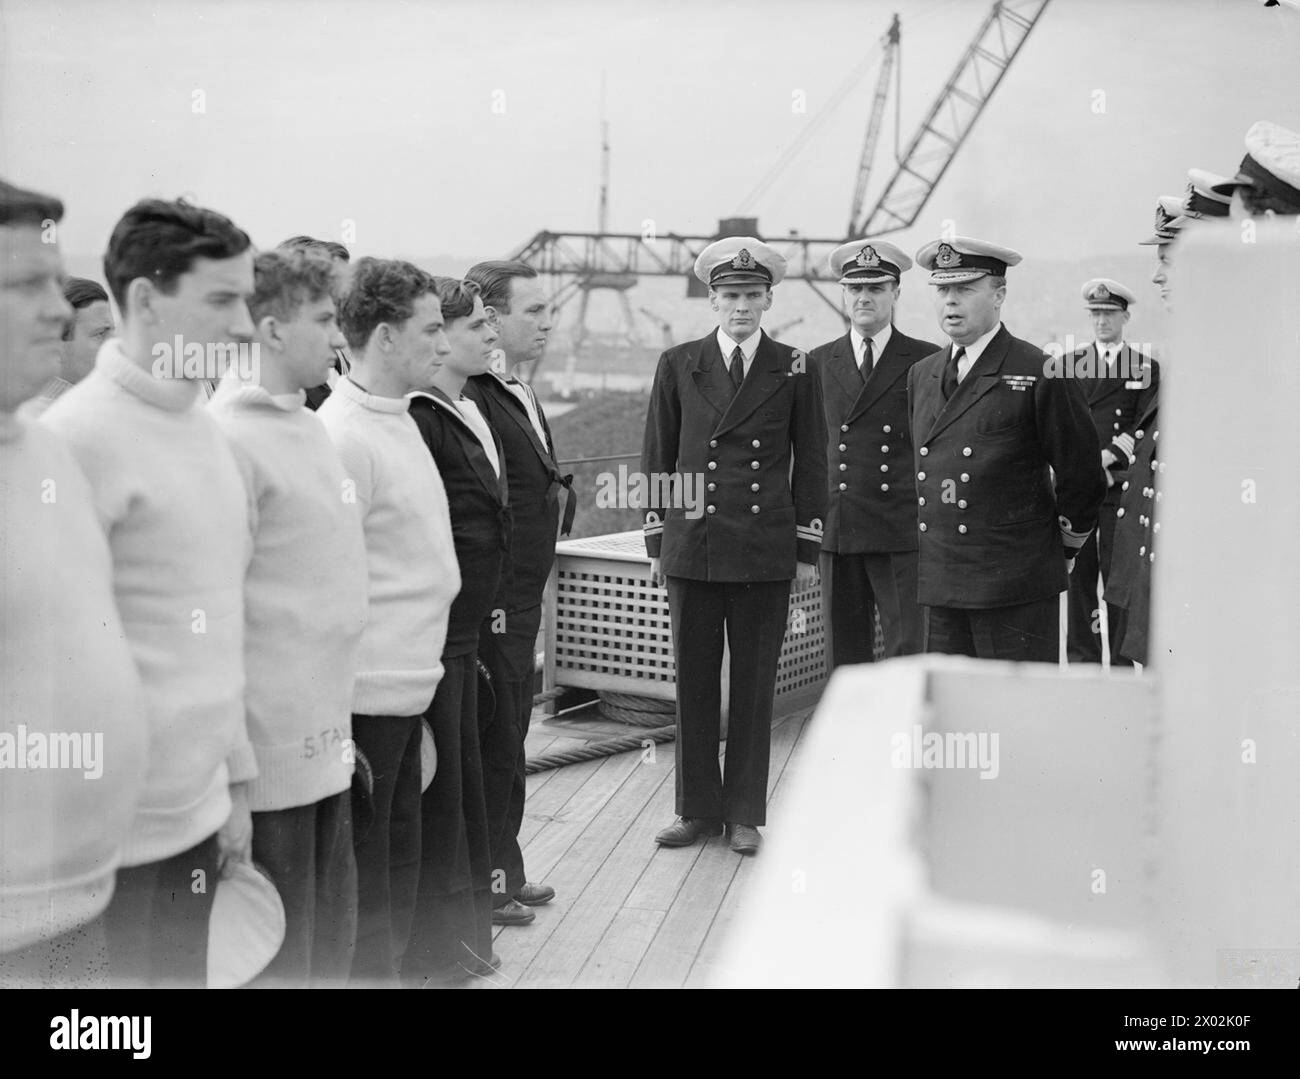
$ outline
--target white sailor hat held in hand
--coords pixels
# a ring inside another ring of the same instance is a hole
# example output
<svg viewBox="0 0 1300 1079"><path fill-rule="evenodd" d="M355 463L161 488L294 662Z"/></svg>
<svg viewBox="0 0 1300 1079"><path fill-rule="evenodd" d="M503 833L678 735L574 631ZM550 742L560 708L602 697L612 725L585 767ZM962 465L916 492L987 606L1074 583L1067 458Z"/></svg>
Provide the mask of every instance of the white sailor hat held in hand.
<svg viewBox="0 0 1300 1079"><path fill-rule="evenodd" d="M284 908L277 890L270 878L251 863L230 861L224 868L223 875L217 883L209 920L207 962L207 984L209 988L238 988L254 980L275 958L285 938L286 924Z"/></svg>
<svg viewBox="0 0 1300 1079"><path fill-rule="evenodd" d="M1021 254L1015 250L982 240L964 237L955 237L950 240L929 242L917 252L916 261L919 266L930 271L930 283L937 285L966 283L988 275L1003 276L1009 267L1017 265L1022 259Z"/></svg>
<svg viewBox="0 0 1300 1079"><path fill-rule="evenodd" d="M1159 197L1155 215L1155 233L1147 239L1139 242L1139 246L1162 245L1173 242L1188 220L1182 213L1183 197L1167 195Z"/></svg>
<svg viewBox="0 0 1300 1079"><path fill-rule="evenodd" d="M697 278L712 289L728 285L762 284L771 288L783 279L787 271L786 259L764 242L752 237L726 237L710 244L699 254L694 265L694 272Z"/></svg>
<svg viewBox="0 0 1300 1079"><path fill-rule="evenodd" d="M877 282L888 280L898 281L903 273L912 267L912 260L896 245L883 241L862 239L848 242L835 249L828 258L828 264L831 272L841 284Z"/></svg>
<svg viewBox="0 0 1300 1079"><path fill-rule="evenodd" d="M1230 196L1238 186L1252 187L1258 194L1271 196L1300 209L1300 134L1271 121L1258 121L1248 131L1245 141L1247 152L1234 178L1215 185L1216 192Z"/></svg>
<svg viewBox="0 0 1300 1079"><path fill-rule="evenodd" d="M1136 298L1130 289L1111 279L1098 278L1087 281L1082 288L1082 295L1088 310L1114 310L1127 311L1132 304L1136 303Z"/></svg>

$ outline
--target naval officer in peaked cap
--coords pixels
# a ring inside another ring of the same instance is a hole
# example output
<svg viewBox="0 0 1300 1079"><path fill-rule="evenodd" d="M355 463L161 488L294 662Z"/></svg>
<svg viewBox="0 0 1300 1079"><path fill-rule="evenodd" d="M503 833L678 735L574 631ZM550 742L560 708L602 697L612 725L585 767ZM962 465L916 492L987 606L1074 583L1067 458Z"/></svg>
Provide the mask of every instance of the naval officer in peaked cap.
<svg viewBox="0 0 1300 1079"><path fill-rule="evenodd" d="M1245 140L1247 152L1235 177L1214 186L1217 194L1227 194L1231 201L1230 213L1235 217L1300 214L1300 133L1270 121L1259 121L1250 127Z"/></svg>
<svg viewBox="0 0 1300 1079"><path fill-rule="evenodd" d="M922 651L922 614L917 598L917 519L916 486L907 405L907 373L916 362L938 350L938 344L906 336L892 324L902 276L913 262L899 247L883 241L862 239L845 243L831 253L828 266L841 285L851 325L847 333L810 351L810 357L821 381L828 434L828 506L820 564L833 666L873 661L873 607L879 610L886 658Z"/></svg>
<svg viewBox="0 0 1300 1079"><path fill-rule="evenodd" d="M915 259L930 274L940 326L952 343L910 369L908 388L918 496L918 597L925 609L925 651L989 658L1057 662L1059 651L1059 594L1065 590L1075 556L1096 525L1105 490L1099 442L1082 389L1073 378L1048 377L1043 350L1010 334L1000 320L1008 269L1022 261L1019 252L981 240L958 237L925 244Z"/></svg>
<svg viewBox="0 0 1300 1079"><path fill-rule="evenodd" d="M695 274L706 284L719 327L704 338L667 349L659 360L647 415L642 458L644 474L692 475L704 505L650 508L645 514L645 539L653 583L666 583L672 624L677 686L676 822L656 836L662 846L684 846L729 827L732 851L755 853L765 819L772 707L779 656L785 632L792 578L803 588L815 584L826 502L826 433L819 383L804 354L765 335L759 325L786 270L785 260L768 245L752 237L729 237L710 244L696 259ZM730 649L729 712L725 778L719 766L721 681L724 635Z"/></svg>
<svg viewBox="0 0 1300 1079"><path fill-rule="evenodd" d="M1229 178L1200 168L1193 168L1188 170L1188 182L1183 201L1182 215L1191 219L1229 217L1232 193L1222 191L1223 187L1232 183Z"/></svg>
<svg viewBox="0 0 1300 1079"><path fill-rule="evenodd" d="M1124 340L1124 330L1137 297L1122 283L1102 277L1086 281L1080 290L1095 331L1095 341L1072 355L1065 369L1082 385L1098 436L1107 488L1096 530L1081 547L1069 581L1067 654L1070 662L1102 662L1097 580L1109 581L1114 538L1120 505L1134 455L1138 423L1159 390L1159 367L1156 361ZM1123 610L1112 603L1107 610L1107 631L1112 665L1132 665L1119 654Z"/></svg>
<svg viewBox="0 0 1300 1079"><path fill-rule="evenodd" d="M1121 487L1121 502L1115 514L1118 519L1114 533L1110 575L1106 582L1104 597L1110 613L1118 612L1117 646L1112 646L1112 662L1149 664L1150 595L1155 536L1159 529L1154 519L1157 501L1164 497L1156 488L1159 471L1159 394L1152 394L1136 416L1135 445L1131 465ZM1157 247L1157 268L1151 280L1159 288L1166 310L1172 310L1169 274L1171 269L1173 249L1181 233L1197 216L1173 213L1174 197L1161 195L1157 203L1154 234L1138 245Z"/></svg>

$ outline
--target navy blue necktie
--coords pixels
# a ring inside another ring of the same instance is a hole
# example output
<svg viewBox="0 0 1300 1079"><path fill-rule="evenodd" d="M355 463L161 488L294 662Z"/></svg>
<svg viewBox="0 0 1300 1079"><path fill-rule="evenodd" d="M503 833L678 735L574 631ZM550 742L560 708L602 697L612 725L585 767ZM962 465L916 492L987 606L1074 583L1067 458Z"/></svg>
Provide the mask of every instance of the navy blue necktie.
<svg viewBox="0 0 1300 1079"><path fill-rule="evenodd" d="M734 389L738 391L742 384L744 379L743 354L741 347L737 346L734 350L731 357L729 373Z"/></svg>
<svg viewBox="0 0 1300 1079"><path fill-rule="evenodd" d="M945 368L941 386L942 395L945 401L949 399L958 386L958 363L965 354L964 346L959 346L954 351Z"/></svg>

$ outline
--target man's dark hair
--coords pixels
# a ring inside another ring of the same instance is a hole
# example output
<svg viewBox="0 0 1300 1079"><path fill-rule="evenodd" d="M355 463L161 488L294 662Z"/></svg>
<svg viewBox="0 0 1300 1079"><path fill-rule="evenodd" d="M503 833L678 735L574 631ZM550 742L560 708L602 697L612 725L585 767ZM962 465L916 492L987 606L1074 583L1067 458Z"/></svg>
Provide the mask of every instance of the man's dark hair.
<svg viewBox="0 0 1300 1079"><path fill-rule="evenodd" d="M107 302L109 298L105 290L99 283L92 280L78 277L68 277L65 282L62 289L64 298L75 310L79 310L96 302Z"/></svg>
<svg viewBox="0 0 1300 1079"><path fill-rule="evenodd" d="M1280 216L1295 216L1300 214L1300 203L1286 199L1279 193L1263 191L1256 187L1244 185L1237 189L1240 195L1244 209L1252 216L1262 216L1270 210Z"/></svg>
<svg viewBox="0 0 1300 1079"><path fill-rule="evenodd" d="M93 280L77 277L68 277L62 288L64 298L76 312L96 302L108 302L108 296L103 287ZM63 333L63 340L72 340L75 322L75 318L68 321Z"/></svg>
<svg viewBox="0 0 1300 1079"><path fill-rule="evenodd" d="M40 227L46 220L60 221L65 211L62 202L55 197L19 188L0 179L0 226L33 225Z"/></svg>
<svg viewBox="0 0 1300 1079"><path fill-rule="evenodd" d="M424 294L439 292L433 276L406 261L365 257L358 262L353 270L338 304L338 318L348 344L354 350L363 349L378 325L385 323L396 326L406 322L413 315L415 301Z"/></svg>
<svg viewBox="0 0 1300 1079"><path fill-rule="evenodd" d="M195 261L200 258L219 260L238 256L252 245L249 237L221 213L178 200L145 199L137 203L124 214L113 230L103 262L105 279L120 310L126 314L126 291L131 281L141 277L151 279L164 294L173 294L180 277L191 270Z"/></svg>
<svg viewBox="0 0 1300 1079"><path fill-rule="evenodd" d="M510 313L512 281L517 278L531 279L538 276L537 271L522 261L512 260L495 260L482 262L471 267L466 274L466 279L479 287L484 304L503 314Z"/></svg>
<svg viewBox="0 0 1300 1079"><path fill-rule="evenodd" d="M346 246L338 242L328 241L305 235L298 235L282 241L276 248L280 250L309 250L323 253L329 257L346 264L350 262L351 256Z"/></svg>
<svg viewBox="0 0 1300 1079"><path fill-rule="evenodd" d="M449 325L454 320L467 317L473 313L475 299L480 296L480 287L471 281L447 277L435 277L440 304L445 323Z"/></svg>
<svg viewBox="0 0 1300 1079"><path fill-rule="evenodd" d="M321 251L298 248L258 253L254 263L255 291L248 303L251 318L255 325L268 315L284 321L292 320L304 302L314 302L333 294L337 284L338 270L335 263Z"/></svg>

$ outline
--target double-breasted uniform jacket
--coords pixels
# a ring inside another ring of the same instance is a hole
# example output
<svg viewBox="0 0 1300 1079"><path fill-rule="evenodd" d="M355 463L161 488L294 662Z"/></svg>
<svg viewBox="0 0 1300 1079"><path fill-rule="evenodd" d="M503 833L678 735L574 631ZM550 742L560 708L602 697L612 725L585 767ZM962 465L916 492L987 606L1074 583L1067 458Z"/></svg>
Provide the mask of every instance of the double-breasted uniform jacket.
<svg viewBox="0 0 1300 1079"><path fill-rule="evenodd" d="M1156 518L1157 503L1164 497L1158 489L1158 477L1164 465L1158 460L1159 423L1157 398L1153 398L1138 419L1134 433L1135 451L1133 462L1121 487L1121 503L1118 509L1110 576L1105 589L1106 601L1128 609L1124 635L1119 648L1125 656L1145 664L1147 656L1150 587L1155 541L1160 526Z"/></svg>
<svg viewBox="0 0 1300 1079"><path fill-rule="evenodd" d="M763 334L741 389L734 390L715 334L668 349L659 360L647 416L641 464L646 476L677 474L675 505L646 509L644 530L647 551L667 575L706 581L731 582L788 580L795 575L796 561L816 564L826 511L826 433L820 385L806 354ZM689 508L681 476L697 486L700 504Z"/></svg>
<svg viewBox="0 0 1300 1079"><path fill-rule="evenodd" d="M861 378L849 333L812 350L809 355L821 381L828 436L828 505L822 547L824 551L846 554L912 551L917 549L916 482L908 411L907 374L917 361L934 353L940 346L904 335L895 328L864 384Z"/></svg>
<svg viewBox="0 0 1300 1079"><path fill-rule="evenodd" d="M1096 525L1105 489L1098 439L1082 389L1074 379L1046 377L1044 352L1000 327L946 403L941 392L942 375L951 355L951 345L911 367L908 384L918 497L918 598L923 605L981 609L1029 603L1056 596L1067 587L1066 558L1083 543Z"/></svg>
<svg viewBox="0 0 1300 1079"><path fill-rule="evenodd" d="M501 469L499 477L474 431L449 398L437 390L431 393L418 393L411 396L410 412L439 469L447 495L454 543L463 585L450 609L445 656L471 652L477 647L480 627L498 595L502 570L509 547L510 518L505 454L499 436L491 431Z"/></svg>
<svg viewBox="0 0 1300 1079"><path fill-rule="evenodd" d="M473 399L498 436L504 450L511 518L511 532L507 565L502 574L500 603L508 613L538 606L555 557L555 547L560 517L559 489L571 486L572 476L561 476L553 450L551 431L539 404L538 410L546 440L540 440L523 404L490 373L468 379L463 394ZM571 488L565 511L564 532L571 525L574 507Z"/></svg>
<svg viewBox="0 0 1300 1079"><path fill-rule="evenodd" d="M1120 504L1122 493L1122 482L1132 462L1129 455L1113 441L1125 433L1135 437L1139 419L1156 398L1159 386L1159 363L1125 342L1117 354L1114 367L1108 370L1098 357L1095 343L1076 351L1072 357L1072 371L1094 371L1092 377L1080 378L1101 446L1110 449L1117 459L1109 470L1117 482L1106 491L1105 503L1113 508Z"/></svg>

